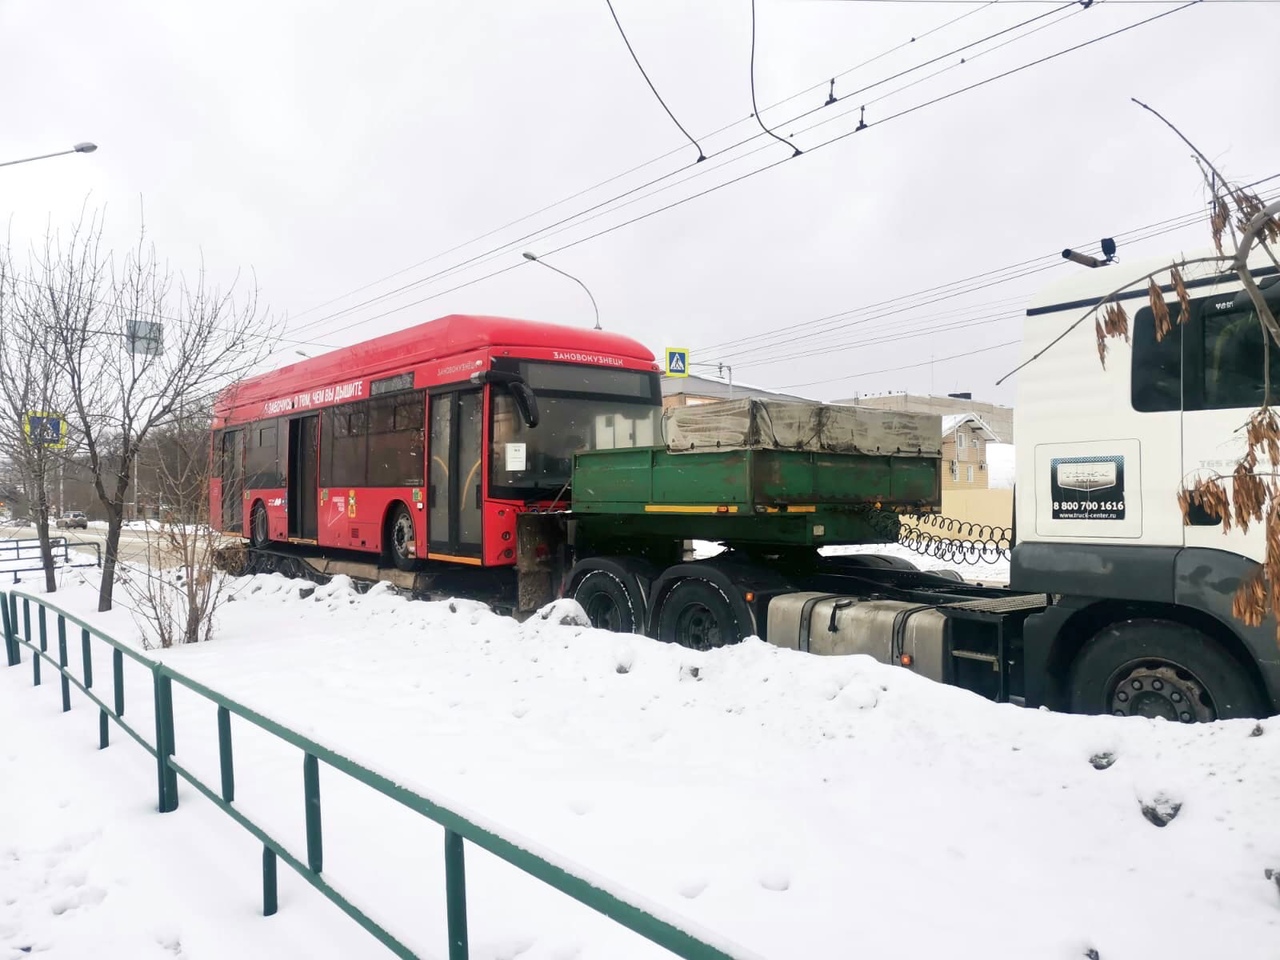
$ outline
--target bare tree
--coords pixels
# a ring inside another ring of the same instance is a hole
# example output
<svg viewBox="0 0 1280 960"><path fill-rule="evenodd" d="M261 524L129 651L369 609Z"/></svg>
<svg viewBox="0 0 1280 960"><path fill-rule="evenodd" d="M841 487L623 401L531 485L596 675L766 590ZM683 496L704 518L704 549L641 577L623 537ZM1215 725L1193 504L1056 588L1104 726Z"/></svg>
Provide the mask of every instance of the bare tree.
<svg viewBox="0 0 1280 960"><path fill-rule="evenodd" d="M0 450L19 471L38 536L47 592L55 592L57 585L49 527L50 509L50 486L61 465L67 442L66 432L58 429L56 437L48 427L61 419L67 403L66 379L49 348L50 315L38 268L19 275L14 266L8 245L0 253L0 388ZM46 253L53 238L46 236Z"/></svg>
<svg viewBox="0 0 1280 960"><path fill-rule="evenodd" d="M161 261L141 230L136 246L117 259L98 256L102 220L96 218L87 228L77 228L68 246L56 248L46 267L46 293L51 305L50 347L68 382L71 420L82 436L96 494L107 515L108 525L98 610L111 610L124 510L136 459L152 432L172 422L183 408L206 407L217 392L270 354L277 332L274 322L259 313L256 290L248 290L241 301L234 298L235 282L225 293L210 282L202 265L193 280L176 274Z"/></svg>
<svg viewBox="0 0 1280 960"><path fill-rule="evenodd" d="M156 456L155 476L163 507L156 532L148 537L148 570L131 571L120 580L135 602L146 639L166 648L178 643L196 643L211 638L215 614L225 598L226 578L215 572L215 561L221 539L211 526L209 437L212 417L207 407L193 414L184 414L154 431L151 446Z"/></svg>

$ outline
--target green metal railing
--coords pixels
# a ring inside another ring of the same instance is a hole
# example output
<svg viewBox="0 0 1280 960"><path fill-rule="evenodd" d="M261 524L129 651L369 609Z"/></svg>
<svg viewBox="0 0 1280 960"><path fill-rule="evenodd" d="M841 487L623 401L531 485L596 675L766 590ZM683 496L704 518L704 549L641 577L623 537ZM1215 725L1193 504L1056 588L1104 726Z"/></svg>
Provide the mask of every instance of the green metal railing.
<svg viewBox="0 0 1280 960"><path fill-rule="evenodd" d="M42 684L41 662L58 670L63 712L70 711L72 685L99 708L99 748L107 748L112 721L157 759L157 808L161 814L177 810L179 776L262 843L262 913L268 917L278 910L277 864L280 859L399 958L418 958L418 954L330 884L323 873L323 840L320 778L321 762L443 827L448 960L469 958L464 841L477 846L686 960L744 960L755 955L725 941L716 945L662 919L637 904L598 885L437 803L139 652L42 599L17 591L0 592L0 607L8 666L20 665L23 646L32 652L33 684ZM306 853L298 857L235 806L235 777L231 731L232 714L302 751ZM175 683L216 705L220 779L217 789L205 783L176 758L173 701ZM154 744L125 720L124 660L126 656L151 674L155 716ZM95 692L92 640L103 641L111 650L112 695L109 703ZM81 629L81 667L78 677L68 663L67 624ZM49 651L48 616L56 616L57 658ZM36 630L32 630L32 606L36 612Z"/></svg>

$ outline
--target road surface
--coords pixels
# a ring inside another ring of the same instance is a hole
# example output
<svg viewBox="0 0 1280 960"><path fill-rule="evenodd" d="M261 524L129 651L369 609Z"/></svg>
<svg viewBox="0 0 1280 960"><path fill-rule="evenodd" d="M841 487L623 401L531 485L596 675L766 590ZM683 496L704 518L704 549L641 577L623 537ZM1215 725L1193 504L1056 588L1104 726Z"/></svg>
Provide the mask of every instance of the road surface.
<svg viewBox="0 0 1280 960"><path fill-rule="evenodd" d="M125 562L147 565L157 558L163 535L159 532L124 528L121 532L119 548L119 559ZM100 549L105 549L106 528L92 527L88 529L58 529L51 527L50 537L66 537L71 543L73 549L91 556L96 555L92 544L97 544ZM35 539L37 535L35 526L18 526L0 525L0 539Z"/></svg>

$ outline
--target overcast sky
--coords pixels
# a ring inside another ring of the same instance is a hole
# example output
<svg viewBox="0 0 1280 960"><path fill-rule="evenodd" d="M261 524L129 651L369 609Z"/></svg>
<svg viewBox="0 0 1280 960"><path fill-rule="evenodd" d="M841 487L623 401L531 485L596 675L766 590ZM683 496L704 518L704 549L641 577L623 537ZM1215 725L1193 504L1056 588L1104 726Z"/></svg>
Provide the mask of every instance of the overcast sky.
<svg viewBox="0 0 1280 960"><path fill-rule="evenodd" d="M591 304L578 286L519 255L548 252L777 160L785 163L547 258L591 287L605 327L635 336L659 353L665 345L692 347L694 363L729 362L736 380L827 399L888 391L973 392L976 398L1013 403L1014 389L993 382L1015 364L1020 312L1031 293L1075 266L1044 258L1048 269L956 297L919 292L1117 234L1122 258L1204 246L1200 224L1138 242L1122 235L1197 210L1204 194L1186 149L1128 98L1135 96L1164 111L1232 176L1247 181L1280 173L1280 128L1272 117L1280 80L1274 68L1280 4L1209 1L895 119L893 114L1177 6L1103 0L1088 8L1006 0L991 4L793 0L758 0L756 91L765 121L806 150L793 160L786 145L755 135L749 81L751 22L749 0L614 0L620 20L661 95L709 156L703 164L644 84L602 0L335 3L231 0L197 6L152 0L0 0L0 66L5 88L0 161L96 141L99 151L0 169L0 190L17 244L73 219L83 202L107 209L111 241L126 245L144 207L149 235L175 267L191 271L201 253L216 278L252 268L264 302L290 322L278 364L452 312L500 314L591 326ZM461 249L451 249L673 150L662 160ZM616 212L606 205L564 227L550 225L663 176ZM823 147L818 144L855 128L864 103L868 129ZM827 79L878 57L836 80L837 104L825 107ZM824 86L771 110L763 109L817 83Z"/></svg>

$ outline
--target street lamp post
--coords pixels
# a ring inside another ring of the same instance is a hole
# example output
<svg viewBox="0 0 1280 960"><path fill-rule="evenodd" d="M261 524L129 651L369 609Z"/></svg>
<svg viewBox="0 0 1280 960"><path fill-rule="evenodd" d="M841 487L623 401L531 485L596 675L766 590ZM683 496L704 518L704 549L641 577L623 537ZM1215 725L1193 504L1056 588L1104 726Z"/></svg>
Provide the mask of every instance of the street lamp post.
<svg viewBox="0 0 1280 960"><path fill-rule="evenodd" d="M595 324L594 329L601 330L598 306L588 287L578 278L546 262L531 252L523 252L523 256L526 260L538 263L572 280L584 289L591 301L595 314Z"/></svg>
<svg viewBox="0 0 1280 960"><path fill-rule="evenodd" d="M83 142L77 144L71 149L53 153L9 161L0 162L0 167L13 165L51 158L76 153L91 153L97 150L97 145L90 142Z"/></svg>

